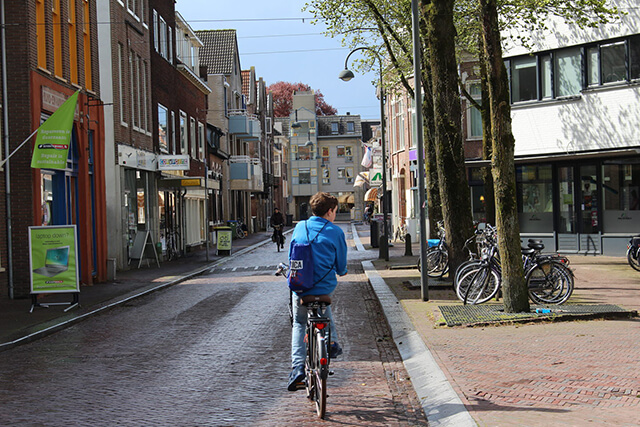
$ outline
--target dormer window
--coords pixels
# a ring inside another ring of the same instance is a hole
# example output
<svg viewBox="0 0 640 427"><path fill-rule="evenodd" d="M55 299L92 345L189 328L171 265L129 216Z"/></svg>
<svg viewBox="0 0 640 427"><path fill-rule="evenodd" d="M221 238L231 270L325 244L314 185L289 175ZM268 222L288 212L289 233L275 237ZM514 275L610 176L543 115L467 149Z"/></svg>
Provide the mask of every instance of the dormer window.
<svg viewBox="0 0 640 427"><path fill-rule="evenodd" d="M339 132L339 123L337 122L332 122L331 125L331 133L334 134L338 134Z"/></svg>

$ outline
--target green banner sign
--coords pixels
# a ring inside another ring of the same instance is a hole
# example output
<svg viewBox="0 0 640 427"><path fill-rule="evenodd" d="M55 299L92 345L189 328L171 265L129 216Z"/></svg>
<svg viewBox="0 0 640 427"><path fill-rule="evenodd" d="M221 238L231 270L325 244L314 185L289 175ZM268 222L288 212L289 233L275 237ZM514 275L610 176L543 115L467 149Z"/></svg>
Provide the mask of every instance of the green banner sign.
<svg viewBox="0 0 640 427"><path fill-rule="evenodd" d="M65 169L66 167L74 116L79 92L76 92L69 98L39 127L33 153L31 165L32 168L60 169Z"/></svg>
<svg viewBox="0 0 640 427"><path fill-rule="evenodd" d="M31 279L31 293L79 292L79 281L77 260L76 225L64 225L62 226L34 226L29 228L30 263Z"/></svg>

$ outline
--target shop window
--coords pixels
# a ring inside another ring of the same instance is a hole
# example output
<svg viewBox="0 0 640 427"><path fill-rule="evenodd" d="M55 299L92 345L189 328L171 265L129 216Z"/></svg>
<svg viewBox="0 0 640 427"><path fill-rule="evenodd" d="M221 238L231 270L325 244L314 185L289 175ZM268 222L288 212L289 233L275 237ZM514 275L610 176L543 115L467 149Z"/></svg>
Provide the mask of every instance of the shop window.
<svg viewBox="0 0 640 427"><path fill-rule="evenodd" d="M628 233L632 231L640 221L640 162L633 163L629 161L612 164L607 164L603 165L602 170L603 183L602 188L604 206L603 231L609 233Z"/></svg>
<svg viewBox="0 0 640 427"><path fill-rule="evenodd" d="M553 229L553 190L552 169L551 165L534 165L532 166L519 166L517 169L517 183L518 207L521 232L525 233L538 232L551 232Z"/></svg>

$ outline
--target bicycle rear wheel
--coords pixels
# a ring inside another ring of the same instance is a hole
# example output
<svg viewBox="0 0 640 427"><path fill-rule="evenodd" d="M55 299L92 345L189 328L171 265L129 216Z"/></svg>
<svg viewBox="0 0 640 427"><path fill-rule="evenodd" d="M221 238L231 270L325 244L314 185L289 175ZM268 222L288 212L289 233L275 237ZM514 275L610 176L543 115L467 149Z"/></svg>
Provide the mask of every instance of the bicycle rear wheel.
<svg viewBox="0 0 640 427"><path fill-rule="evenodd" d="M463 302L465 304L480 304L488 301L495 296L498 291L500 284L500 277L497 272L488 265L483 265L476 269L470 269L460 280L460 287L466 287Z"/></svg>
<svg viewBox="0 0 640 427"><path fill-rule="evenodd" d="M426 255L427 273L429 277L436 278L440 278L448 272L449 267L448 256L448 252L444 249L434 247L427 250Z"/></svg>
<svg viewBox="0 0 640 427"><path fill-rule="evenodd" d="M567 301L572 294L574 287L574 280L572 272L563 264L550 260L546 260L535 265L526 275L526 282L530 298L534 303L541 304L562 304Z"/></svg>
<svg viewBox="0 0 640 427"><path fill-rule="evenodd" d="M328 366L329 362L328 351L328 346L323 333L319 330L316 334L315 344L316 366L314 370L315 394L315 398L316 410L319 418L324 419L326 412L327 386Z"/></svg>

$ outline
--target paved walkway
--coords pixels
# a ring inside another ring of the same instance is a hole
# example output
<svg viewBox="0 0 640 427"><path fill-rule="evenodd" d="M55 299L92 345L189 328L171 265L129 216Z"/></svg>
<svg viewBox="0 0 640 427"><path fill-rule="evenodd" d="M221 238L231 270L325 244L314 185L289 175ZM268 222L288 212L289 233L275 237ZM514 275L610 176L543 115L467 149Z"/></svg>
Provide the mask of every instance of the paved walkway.
<svg viewBox="0 0 640 427"><path fill-rule="evenodd" d="M355 245L362 251L371 251L373 261L364 262L365 271L384 308L396 342L431 425L532 426L560 425L564 426L601 425L638 426L640 422L640 325L639 319L549 322L468 328L442 326L441 306L460 304L444 282L433 282L429 291L430 301L422 301L419 290L410 281L420 280L418 270L398 267L416 263L420 247L415 243L412 249L415 256L404 257L404 243L398 243L390 249L390 262L376 259L377 250L369 247L368 226L352 226ZM0 301L0 351L55 331L145 292L151 292L194 276L225 260L211 252L207 261L205 251L198 251L178 261L163 263L161 268L147 266L119 273L116 282L81 288L80 306L65 313L61 307L37 308L29 314L30 300ZM570 303L615 304L630 310L640 310L640 274L628 267L624 258L571 256L571 264L576 276L576 288ZM270 243L266 233L259 233L233 243L236 251L248 251L255 245Z"/></svg>

